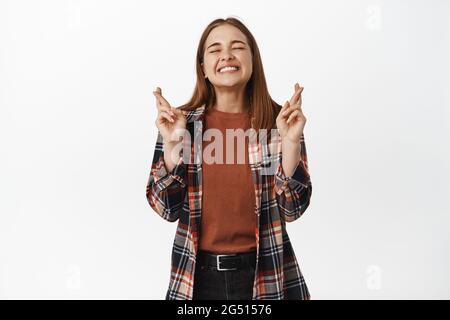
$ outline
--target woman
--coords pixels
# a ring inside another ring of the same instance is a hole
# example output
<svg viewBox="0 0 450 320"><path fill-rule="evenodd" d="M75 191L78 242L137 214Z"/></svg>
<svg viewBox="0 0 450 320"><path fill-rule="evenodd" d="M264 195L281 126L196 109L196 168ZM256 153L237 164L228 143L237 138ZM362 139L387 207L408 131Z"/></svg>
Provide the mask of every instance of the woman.
<svg viewBox="0 0 450 320"><path fill-rule="evenodd" d="M258 46L250 31L237 18L215 19L208 25L201 37L197 52L197 83L191 101L177 108L172 107L164 97L159 87L154 91L158 112L156 123L158 134L146 195L150 206L165 220L178 223L172 251L170 283L165 297L169 300L200 299L310 299L310 295L301 272L286 230L286 223L298 219L309 206L312 188L303 133L306 119L301 110L301 95L303 88L296 84L293 96L282 107L272 100L268 92ZM237 151L228 133L233 130L250 133L244 137L244 153Z"/></svg>

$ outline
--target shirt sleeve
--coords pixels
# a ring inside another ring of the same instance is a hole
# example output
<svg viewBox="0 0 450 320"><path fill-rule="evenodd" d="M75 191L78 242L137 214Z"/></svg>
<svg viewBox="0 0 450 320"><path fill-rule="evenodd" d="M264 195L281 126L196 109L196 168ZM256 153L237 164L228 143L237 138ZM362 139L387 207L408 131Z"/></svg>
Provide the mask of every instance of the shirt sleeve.
<svg viewBox="0 0 450 320"><path fill-rule="evenodd" d="M175 166L170 172L167 171L164 160L163 139L159 131L158 132L158 136L146 190L146 194L147 200L152 209L164 219L170 222L175 222L178 218L184 202L186 194L186 165L184 162L182 154Z"/></svg>
<svg viewBox="0 0 450 320"><path fill-rule="evenodd" d="M300 159L291 177L287 177L284 172L282 165L282 153L280 152L279 160L274 177L274 190L281 217L284 221L289 222L294 221L304 214L310 203L310 199L312 194L312 189L311 178L309 173L306 146L303 133L300 140Z"/></svg>

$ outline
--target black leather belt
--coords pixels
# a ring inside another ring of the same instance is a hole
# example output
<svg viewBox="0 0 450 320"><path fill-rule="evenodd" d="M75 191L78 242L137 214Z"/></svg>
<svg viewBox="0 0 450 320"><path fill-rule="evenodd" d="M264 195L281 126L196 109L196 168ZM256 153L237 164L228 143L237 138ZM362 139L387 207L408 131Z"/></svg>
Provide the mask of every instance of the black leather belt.
<svg viewBox="0 0 450 320"><path fill-rule="evenodd" d="M200 250L197 255L197 262L200 266L204 266L214 269L212 270L222 271L237 270L252 267L256 267L256 250L248 252L241 253L227 254L216 254L206 251Z"/></svg>

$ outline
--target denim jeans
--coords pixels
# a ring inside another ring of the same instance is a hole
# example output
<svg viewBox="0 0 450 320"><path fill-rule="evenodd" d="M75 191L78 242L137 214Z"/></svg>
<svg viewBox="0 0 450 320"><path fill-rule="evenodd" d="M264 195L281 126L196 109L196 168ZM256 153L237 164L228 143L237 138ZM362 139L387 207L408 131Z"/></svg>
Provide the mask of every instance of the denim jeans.
<svg viewBox="0 0 450 320"><path fill-rule="evenodd" d="M241 269L235 270L220 271L197 264L194 276L195 277L194 284L193 300L251 300L253 292L253 285L255 273L255 267L252 266Z"/></svg>

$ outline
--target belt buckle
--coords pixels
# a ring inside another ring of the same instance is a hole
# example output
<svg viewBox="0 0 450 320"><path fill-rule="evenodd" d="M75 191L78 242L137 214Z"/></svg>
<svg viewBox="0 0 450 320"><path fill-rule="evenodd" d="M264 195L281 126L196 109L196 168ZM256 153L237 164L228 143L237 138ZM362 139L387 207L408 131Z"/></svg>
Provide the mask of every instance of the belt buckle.
<svg viewBox="0 0 450 320"><path fill-rule="evenodd" d="M224 257L229 256L231 255L227 255L218 254L216 257L217 269L219 271L236 270L237 270L236 266L235 268L221 268L220 265L220 257ZM234 254L231 256L236 256L236 254Z"/></svg>

